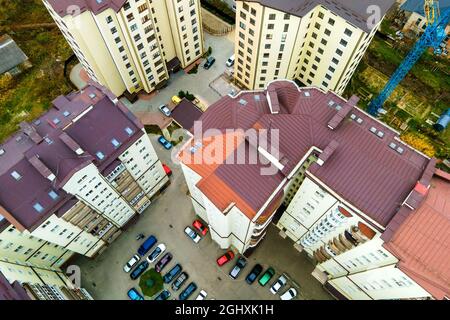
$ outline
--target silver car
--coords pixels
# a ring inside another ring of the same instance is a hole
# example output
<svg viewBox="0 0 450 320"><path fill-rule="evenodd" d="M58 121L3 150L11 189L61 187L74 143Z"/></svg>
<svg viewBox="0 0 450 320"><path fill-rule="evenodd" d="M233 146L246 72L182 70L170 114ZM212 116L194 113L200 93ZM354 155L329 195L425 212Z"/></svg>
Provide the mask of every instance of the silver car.
<svg viewBox="0 0 450 320"><path fill-rule="evenodd" d="M130 272L135 265L140 261L140 256L138 255L134 255L126 264L123 268L123 269L126 273Z"/></svg>
<svg viewBox="0 0 450 320"><path fill-rule="evenodd" d="M184 232L196 243L198 243L201 239L201 238L193 229L188 226L188 227L185 228Z"/></svg>
<svg viewBox="0 0 450 320"><path fill-rule="evenodd" d="M286 277L282 275L278 278L278 279L272 286L270 289L270 290L272 294L276 294L280 289L286 285L287 281Z"/></svg>
<svg viewBox="0 0 450 320"><path fill-rule="evenodd" d="M159 108L159 109L165 116L170 117L171 113L170 109L165 105L161 105Z"/></svg>

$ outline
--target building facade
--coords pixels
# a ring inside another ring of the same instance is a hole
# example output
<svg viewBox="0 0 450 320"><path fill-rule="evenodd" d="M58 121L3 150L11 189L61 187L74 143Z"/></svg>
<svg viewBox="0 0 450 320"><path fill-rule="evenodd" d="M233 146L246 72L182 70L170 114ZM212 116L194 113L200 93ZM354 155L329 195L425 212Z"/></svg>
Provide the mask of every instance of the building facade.
<svg viewBox="0 0 450 320"><path fill-rule="evenodd" d="M90 78L111 90L115 95L120 96L126 91L130 93L135 93L143 90L148 93L163 86L169 78L170 72L180 67L185 68L202 56L204 49L200 4L199 0L180 0L152 1L148 0L130 1L123 0L119 1L105 0L100 1L88 0L77 1L71 0L42 0Z"/></svg>
<svg viewBox="0 0 450 320"><path fill-rule="evenodd" d="M3 227L0 237L0 249L5 263L17 260L46 267L60 267L75 253L91 257L98 255L121 234L122 230L130 220L143 212L169 180L142 125L110 91L93 82L78 92L58 97L49 111L31 123L21 123L21 130L0 146L0 216ZM104 122L105 116L110 121Z"/></svg>
<svg viewBox="0 0 450 320"><path fill-rule="evenodd" d="M202 125L197 124L192 138L183 148L179 155L195 213L210 225L211 236L223 249L231 247L240 253L249 254L261 242L271 221L279 228L282 237L291 239L295 248L306 253L317 266L312 275L337 297L348 299L420 299L434 296L416 278L402 269L403 262L399 255L388 250L386 246L409 216L413 215L420 208L432 185L431 180L435 171L435 160L429 158L402 142L398 133L356 107L358 98L354 96L348 101L333 92L310 87L300 88L291 81L274 81L264 90L242 92L235 97L224 97L209 108L200 119ZM377 288L370 281L381 284Z"/></svg>
<svg viewBox="0 0 450 320"><path fill-rule="evenodd" d="M271 81L277 79L297 80L305 86L315 86L325 90L331 90L339 94L343 93L381 23L382 19L394 1L376 1L372 5L377 6L376 16L371 16L372 8L364 3L348 1L287 1L265 0L244 1L238 0L237 4L236 21L235 55L236 59L234 77L241 86L251 90L262 89Z"/></svg>

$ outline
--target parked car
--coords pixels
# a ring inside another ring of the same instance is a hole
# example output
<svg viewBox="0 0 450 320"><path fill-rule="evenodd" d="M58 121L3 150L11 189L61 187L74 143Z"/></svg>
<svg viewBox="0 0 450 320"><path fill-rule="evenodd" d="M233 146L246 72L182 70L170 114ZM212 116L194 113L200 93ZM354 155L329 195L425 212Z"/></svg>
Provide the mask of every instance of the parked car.
<svg viewBox="0 0 450 320"><path fill-rule="evenodd" d="M174 104L177 105L182 101L182 99L176 95L174 95L171 99Z"/></svg>
<svg viewBox="0 0 450 320"><path fill-rule="evenodd" d="M196 298L195 300L205 300L207 296L208 295L206 291L202 290L201 290L199 294Z"/></svg>
<svg viewBox="0 0 450 320"><path fill-rule="evenodd" d="M181 274L182 268L180 264L176 264L173 268L164 275L163 278L164 283L169 284L180 272Z"/></svg>
<svg viewBox="0 0 450 320"><path fill-rule="evenodd" d="M148 268L149 264L147 261L142 261L142 262L138 264L138 265L133 271L130 275L131 279L135 280L136 279Z"/></svg>
<svg viewBox="0 0 450 320"><path fill-rule="evenodd" d="M234 267L230 272L229 274L232 279L237 279L238 276L243 268L246 266L247 262L245 258L241 256L242 257L239 257Z"/></svg>
<svg viewBox="0 0 450 320"><path fill-rule="evenodd" d="M270 291L272 294L276 294L280 289L286 285L287 281L286 277L283 275L282 274L272 286L270 289Z"/></svg>
<svg viewBox="0 0 450 320"><path fill-rule="evenodd" d="M192 282L180 293L179 298L179 300L187 300L193 293L197 288L197 285L193 282Z"/></svg>
<svg viewBox="0 0 450 320"><path fill-rule="evenodd" d="M165 164L163 164L163 168L167 176L171 176L172 175L172 171L169 166L168 166Z"/></svg>
<svg viewBox="0 0 450 320"><path fill-rule="evenodd" d="M256 279L262 271L263 269L263 268L260 264L256 264L252 269L249 274L248 274L246 278L246 282L251 285Z"/></svg>
<svg viewBox="0 0 450 320"><path fill-rule="evenodd" d="M184 283L189 277L189 276L186 272L182 272L176 279L172 284L172 289L175 291L179 290Z"/></svg>
<svg viewBox="0 0 450 320"><path fill-rule="evenodd" d="M144 298L135 288L131 288L127 293L128 297L132 300L144 300Z"/></svg>
<svg viewBox="0 0 450 320"><path fill-rule="evenodd" d="M281 300L290 300L294 299L297 295L297 293L296 289L291 287L292 288L288 289L284 294L283 293L280 297Z"/></svg>
<svg viewBox="0 0 450 320"><path fill-rule="evenodd" d="M230 261L234 259L234 253L230 250L223 255L221 256L217 259L217 264L220 266L222 266Z"/></svg>
<svg viewBox="0 0 450 320"><path fill-rule="evenodd" d="M138 254L141 256L143 256L155 245L157 241L156 237L155 237L152 235L140 246L138 250Z"/></svg>
<svg viewBox="0 0 450 320"><path fill-rule="evenodd" d="M208 228L198 219L193 222L193 227L196 228L204 237L207 234L208 230Z"/></svg>
<svg viewBox="0 0 450 320"><path fill-rule="evenodd" d="M155 270L158 272L161 272L164 267L173 259L173 255L169 252L170 253L167 253L159 260L155 266Z"/></svg>
<svg viewBox="0 0 450 320"><path fill-rule="evenodd" d="M123 269L126 273L130 272L133 267L140 261L140 256L138 255L134 255L125 265L123 268Z"/></svg>
<svg viewBox="0 0 450 320"><path fill-rule="evenodd" d="M228 67L232 67L234 65L235 61L235 55L233 55L227 60L226 65Z"/></svg>
<svg viewBox="0 0 450 320"><path fill-rule="evenodd" d="M171 294L168 290L164 290L153 300L167 300L171 295Z"/></svg>
<svg viewBox="0 0 450 320"><path fill-rule="evenodd" d="M258 281L261 286L265 286L275 274L275 270L271 267L269 267L259 279L259 281Z"/></svg>
<svg viewBox="0 0 450 320"><path fill-rule="evenodd" d="M151 253L147 258L147 260L149 263L153 263L166 249L166 248L165 244L159 244Z"/></svg>
<svg viewBox="0 0 450 320"><path fill-rule="evenodd" d="M201 238L193 229L188 226L188 227L185 228L184 232L196 243L198 243L201 239Z"/></svg>
<svg viewBox="0 0 450 320"><path fill-rule="evenodd" d="M171 113L170 109L165 105L162 105L158 108L165 116L170 117Z"/></svg>
<svg viewBox="0 0 450 320"><path fill-rule="evenodd" d="M208 70L215 62L216 61L214 57L211 56L207 58L206 61L204 65L204 69Z"/></svg>
<svg viewBox="0 0 450 320"><path fill-rule="evenodd" d="M165 149L170 150L173 146L171 142L170 142L162 136L161 135L158 139L158 141Z"/></svg>

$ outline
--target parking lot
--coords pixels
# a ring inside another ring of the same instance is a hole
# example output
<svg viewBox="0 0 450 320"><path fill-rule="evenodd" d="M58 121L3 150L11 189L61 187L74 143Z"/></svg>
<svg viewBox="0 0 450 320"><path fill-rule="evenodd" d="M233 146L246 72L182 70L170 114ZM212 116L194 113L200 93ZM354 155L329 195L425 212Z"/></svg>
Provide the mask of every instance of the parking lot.
<svg viewBox="0 0 450 320"><path fill-rule="evenodd" d="M219 300L246 299L256 300L263 299L280 299L269 292L269 287L281 273L287 273L300 287L298 299L332 299L323 289L319 282L310 275L314 267L304 255L295 250L289 240L280 238L276 227L271 226L265 239L248 260L247 265L236 280L232 280L228 275L229 271L233 268L237 258L222 267L217 266L216 259L225 252L212 241L208 235L195 245L183 232L184 228L192 223L196 217L190 200L187 194L188 190L180 167L171 162L170 152L162 148L156 141L156 137L150 137L161 160L170 166L173 172L170 185L131 226L101 255L93 260L80 256L73 263L79 265L82 271L82 286L90 292L95 299L127 299L127 291L134 286L138 290L138 280L133 281L122 269L124 265L136 251L143 240L137 242L136 237L139 233L156 236L159 243L163 242L167 247L166 252L171 252L174 257L168 266L162 271L163 275L177 263L181 264L183 268L190 276L181 289L171 298L178 298L178 294L193 280L199 287L189 299L195 299L201 289L208 293L207 299L215 298ZM248 285L245 281L245 277L256 263L262 264L265 269L272 266L277 273L264 289L256 282L252 285ZM293 283L289 281L288 286Z"/></svg>

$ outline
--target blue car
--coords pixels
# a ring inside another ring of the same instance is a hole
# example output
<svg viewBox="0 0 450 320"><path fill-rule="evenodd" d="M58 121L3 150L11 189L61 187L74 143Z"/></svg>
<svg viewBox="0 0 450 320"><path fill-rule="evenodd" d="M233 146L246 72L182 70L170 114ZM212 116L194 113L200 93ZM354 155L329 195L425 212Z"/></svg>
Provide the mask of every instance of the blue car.
<svg viewBox="0 0 450 320"><path fill-rule="evenodd" d="M193 282L191 282L181 293L179 296L179 300L187 300L193 293L197 288L197 285Z"/></svg>
<svg viewBox="0 0 450 320"><path fill-rule="evenodd" d="M130 299L133 300L144 300L144 298L135 288L131 288L128 292L127 294Z"/></svg>
<svg viewBox="0 0 450 320"><path fill-rule="evenodd" d="M171 295L169 291L168 290L164 290L153 300L167 300Z"/></svg>
<svg viewBox="0 0 450 320"><path fill-rule="evenodd" d="M180 264L176 264L170 271L163 276L163 279L164 283L168 284L169 283L177 276L181 273L182 269L181 265Z"/></svg>
<svg viewBox="0 0 450 320"><path fill-rule="evenodd" d="M158 141L164 148L168 150L172 148L173 146L171 142L170 142L162 136L161 135L158 139Z"/></svg>
<svg viewBox="0 0 450 320"><path fill-rule="evenodd" d="M147 261L143 261L138 265L130 275L131 279L135 280L136 279L148 268L149 264Z"/></svg>
<svg viewBox="0 0 450 320"><path fill-rule="evenodd" d="M139 247L138 252L139 256L143 256L157 243L157 239L153 235L146 239L146 241Z"/></svg>

